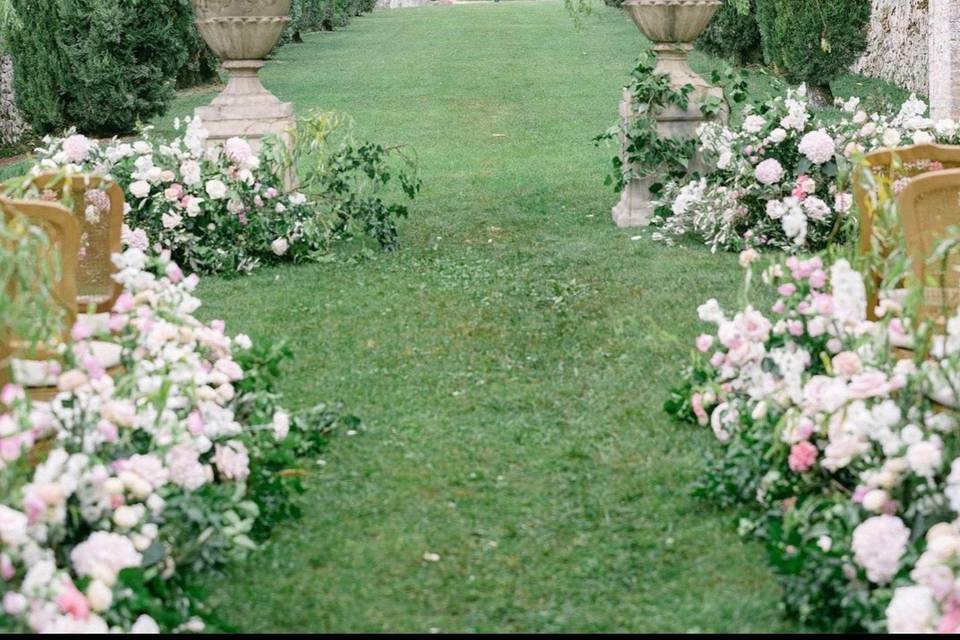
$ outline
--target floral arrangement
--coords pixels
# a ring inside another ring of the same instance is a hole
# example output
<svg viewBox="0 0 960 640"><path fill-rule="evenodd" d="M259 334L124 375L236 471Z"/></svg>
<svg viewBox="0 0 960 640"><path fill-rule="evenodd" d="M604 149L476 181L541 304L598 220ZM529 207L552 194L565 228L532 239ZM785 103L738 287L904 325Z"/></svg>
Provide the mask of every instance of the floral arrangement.
<svg viewBox="0 0 960 640"><path fill-rule="evenodd" d="M393 149L345 140L338 146L319 144L298 146L295 157L278 141L268 140L259 156L243 138L228 139L222 147L207 145L208 133L198 118L174 123L181 136L171 141L154 140L146 128L141 139L129 143L114 139L104 145L74 132L63 138L45 137L29 176L8 181L7 191L22 194L29 191L31 178L45 172L85 173L107 177L123 187L127 204L125 242L144 251L153 248L170 251L173 260L194 273L247 273L262 265L315 260L327 253L335 240L367 233L388 249L396 246L396 219L409 214L403 204L385 205L381 199L368 194L383 188L393 177L402 182L405 195L414 198L421 184L404 170L393 170L386 157ZM286 189L299 165L310 166L310 197L301 191ZM299 123L306 133L316 134L315 115ZM349 224L355 217L364 223L356 234ZM298 141L308 136L298 129L294 136ZM330 138L332 130L323 129L320 134ZM368 222L371 217L377 218L376 226Z"/></svg>
<svg viewBox="0 0 960 640"><path fill-rule="evenodd" d="M751 248L740 254L749 282L740 310L730 315L714 299L699 307L699 317L716 328L696 339L694 364L665 406L670 414L710 428L722 444L694 492L721 505L747 507L740 521L740 533L762 539L783 582L785 609L808 625L831 631L960 631L960 589L957 577L960 542L960 444L957 407L960 378L960 315L951 319L942 340L933 339L926 324L912 321L911 302L899 302L881 293L874 321L867 321L867 287L859 271L846 259L788 257L763 271L763 281L776 296L768 312L746 303L757 253ZM895 346L912 345L913 353L898 353Z"/></svg>
<svg viewBox="0 0 960 640"><path fill-rule="evenodd" d="M227 337L223 322L202 323L193 316L201 303L193 294L199 278L185 274L166 252L152 258L135 246L114 257L123 291L103 328L95 329L83 315L73 328L73 348L63 350L63 366L49 365L58 379L59 394L49 403L31 403L19 386L7 385L0 396L0 510L0 630L46 632L159 632L203 630L208 615L191 579L256 550L278 521L298 514L291 496L302 490L300 460L315 455L331 428L346 421L356 428L356 422L322 406L294 416L281 409L273 389L284 349L254 344L245 336ZM106 372L96 356L94 339L107 336L122 348L121 370Z"/></svg>
<svg viewBox="0 0 960 640"><path fill-rule="evenodd" d="M668 242L690 234L702 239L712 250L775 249L791 252L815 251L841 241L855 232L856 218L850 215L853 203L849 177L852 157L878 148L934 142L953 143L958 140L958 125L950 120L933 121L926 116L926 104L912 96L894 117L861 110L858 98L838 102L838 117L811 114L804 86L767 102L758 108L748 105L739 128L731 128L713 121L700 128L703 158L714 169L702 177L669 182L656 206L659 228L653 237Z"/></svg>

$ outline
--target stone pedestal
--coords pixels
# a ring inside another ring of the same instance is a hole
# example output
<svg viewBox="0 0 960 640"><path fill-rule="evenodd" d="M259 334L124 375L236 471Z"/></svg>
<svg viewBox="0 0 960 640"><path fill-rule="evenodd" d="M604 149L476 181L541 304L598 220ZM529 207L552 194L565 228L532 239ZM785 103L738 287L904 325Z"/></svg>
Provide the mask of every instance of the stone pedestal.
<svg viewBox="0 0 960 640"><path fill-rule="evenodd" d="M695 138L698 128L705 119L699 108L709 97L723 97L722 90L712 86L690 68L687 57L693 48L692 43L705 29L722 2L718 0L627 0L623 5L640 31L654 43L653 48L657 56L656 73L668 75L673 89L693 85L688 108L684 110L672 106L656 114L659 136L685 139ZM617 227L644 226L650 222L652 207L650 187L663 178L662 171L649 175L636 177L625 186L619 202L611 212ZM621 130L625 129L635 116L630 92L625 90L620 106ZM691 171L698 169L699 161L696 155L689 166Z"/></svg>
<svg viewBox="0 0 960 640"><path fill-rule="evenodd" d="M689 139L696 137L697 129L706 120L699 107L710 97L724 98L722 89L710 85L690 68L687 62L687 55L693 46L686 44L658 44L653 47L659 56L655 72L669 74L672 86L678 88L689 84L693 86L688 109L684 110L672 106L656 114L658 125L658 134L662 137ZM651 186L662 179L662 171L651 175L636 177L627 184L621 194L620 200L611 213L618 227L646 226L650 221L652 214L652 201ZM627 128L634 117L634 108L629 90L625 89L620 106L621 130ZM689 173L702 170L698 153L690 160Z"/></svg>
<svg viewBox="0 0 960 640"><path fill-rule="evenodd" d="M226 88L210 105L196 109L195 115L201 119L210 134L208 144L221 144L232 136L246 139L255 150L259 150L263 136L274 134L282 137L295 125L292 104L282 102L265 89L259 80L258 72L290 21L291 0L192 0L197 19L196 24L205 41L223 62L223 68L231 74Z"/></svg>
<svg viewBox="0 0 960 640"><path fill-rule="evenodd" d="M956 0L929 0L929 88L931 117L935 119L946 118L960 119L960 3Z"/></svg>
<svg viewBox="0 0 960 640"><path fill-rule="evenodd" d="M230 79L224 91L207 106L195 109L195 115L201 119L210 135L208 140L209 144L221 144L231 137L245 138L257 152L263 137L270 135L286 136L288 131L295 126L292 104L281 101L263 87L257 74L265 63L259 60L235 60L225 62L222 67L230 73Z"/></svg>

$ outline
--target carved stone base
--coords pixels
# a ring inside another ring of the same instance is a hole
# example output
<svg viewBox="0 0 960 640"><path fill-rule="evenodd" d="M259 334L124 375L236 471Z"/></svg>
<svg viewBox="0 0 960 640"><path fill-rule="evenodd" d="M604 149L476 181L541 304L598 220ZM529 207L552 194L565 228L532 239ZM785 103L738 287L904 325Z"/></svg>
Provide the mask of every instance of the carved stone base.
<svg viewBox="0 0 960 640"><path fill-rule="evenodd" d="M657 114L659 136L681 139L696 138L698 127L706 120L699 108L709 97L723 97L722 89L711 86L689 68L686 59L689 45L654 45L658 52L658 72L670 74L672 86L678 87L689 84L694 87L687 110L672 106ZM626 185L617 204L612 211L613 218L618 227L645 226L649 224L652 214L650 187L662 177L658 174L635 178ZM625 88L620 106L621 123L624 127L634 118L631 94ZM692 173L703 169L700 154L696 153L691 160L688 171ZM725 118L727 114L721 113L719 118Z"/></svg>
<svg viewBox="0 0 960 640"><path fill-rule="evenodd" d="M209 105L195 109L195 115L201 119L210 135L208 141L210 145L221 144L232 136L246 139L255 150L259 150L263 136L276 135L284 138L295 125L292 104L282 102L263 87L258 76L259 69L265 65L262 60L236 60L223 63L223 67L231 73L229 83L222 93Z"/></svg>

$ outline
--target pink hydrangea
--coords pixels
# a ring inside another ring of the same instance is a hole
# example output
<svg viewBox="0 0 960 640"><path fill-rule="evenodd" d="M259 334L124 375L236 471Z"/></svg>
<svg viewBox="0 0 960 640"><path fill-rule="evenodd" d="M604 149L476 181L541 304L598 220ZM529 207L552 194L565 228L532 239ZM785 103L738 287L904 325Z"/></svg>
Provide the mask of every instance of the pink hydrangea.
<svg viewBox="0 0 960 640"><path fill-rule="evenodd" d="M247 450L241 441L231 440L224 445L217 445L214 457L214 463L222 476L226 479L240 481L245 480L249 474L249 458Z"/></svg>
<svg viewBox="0 0 960 640"><path fill-rule="evenodd" d="M196 490L208 482L210 478L206 467L199 460L199 452L193 444L185 443L173 447L166 456L167 467L170 481L179 486L189 491Z"/></svg>
<svg viewBox="0 0 960 640"><path fill-rule="evenodd" d="M910 536L910 531L898 516L881 515L870 518L859 525L853 532L852 547L856 563L865 569L868 579L875 584L888 584L900 569L900 562L906 550L906 546Z"/></svg>
<svg viewBox="0 0 960 640"><path fill-rule="evenodd" d="M770 158L757 165L755 172L755 177L760 184L769 185L779 183L782 179L784 175L784 170L781 164L775 159Z"/></svg>
<svg viewBox="0 0 960 640"><path fill-rule="evenodd" d="M142 557L128 537L114 533L100 531L92 533L86 541L78 545L71 551L70 558L78 576L87 576L101 581L110 586L114 584L120 571L127 568L140 566Z"/></svg>
<svg viewBox="0 0 960 640"><path fill-rule="evenodd" d="M824 129L819 129L808 133L802 138L798 146L798 151L806 157L811 162L818 165L823 164L833 159L836 151L836 147L833 138Z"/></svg>
<svg viewBox="0 0 960 640"><path fill-rule="evenodd" d="M91 141L85 136L77 134L68 137L64 140L62 145L63 151L69 161L76 163L80 163L86 160L88 154L91 148Z"/></svg>

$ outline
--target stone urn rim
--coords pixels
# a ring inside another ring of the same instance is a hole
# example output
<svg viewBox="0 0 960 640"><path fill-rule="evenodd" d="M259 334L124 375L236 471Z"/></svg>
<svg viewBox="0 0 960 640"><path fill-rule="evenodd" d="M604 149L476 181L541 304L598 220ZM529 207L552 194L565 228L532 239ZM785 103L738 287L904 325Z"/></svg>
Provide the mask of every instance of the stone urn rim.
<svg viewBox="0 0 960 640"><path fill-rule="evenodd" d="M655 44L660 43L691 44L706 29L724 0L626 0L623 6L640 31Z"/></svg>
<svg viewBox="0 0 960 640"><path fill-rule="evenodd" d="M293 0L191 0L196 16L196 24L204 40L222 61L243 60L259 60L265 58L274 47L291 21L289 14Z"/></svg>

